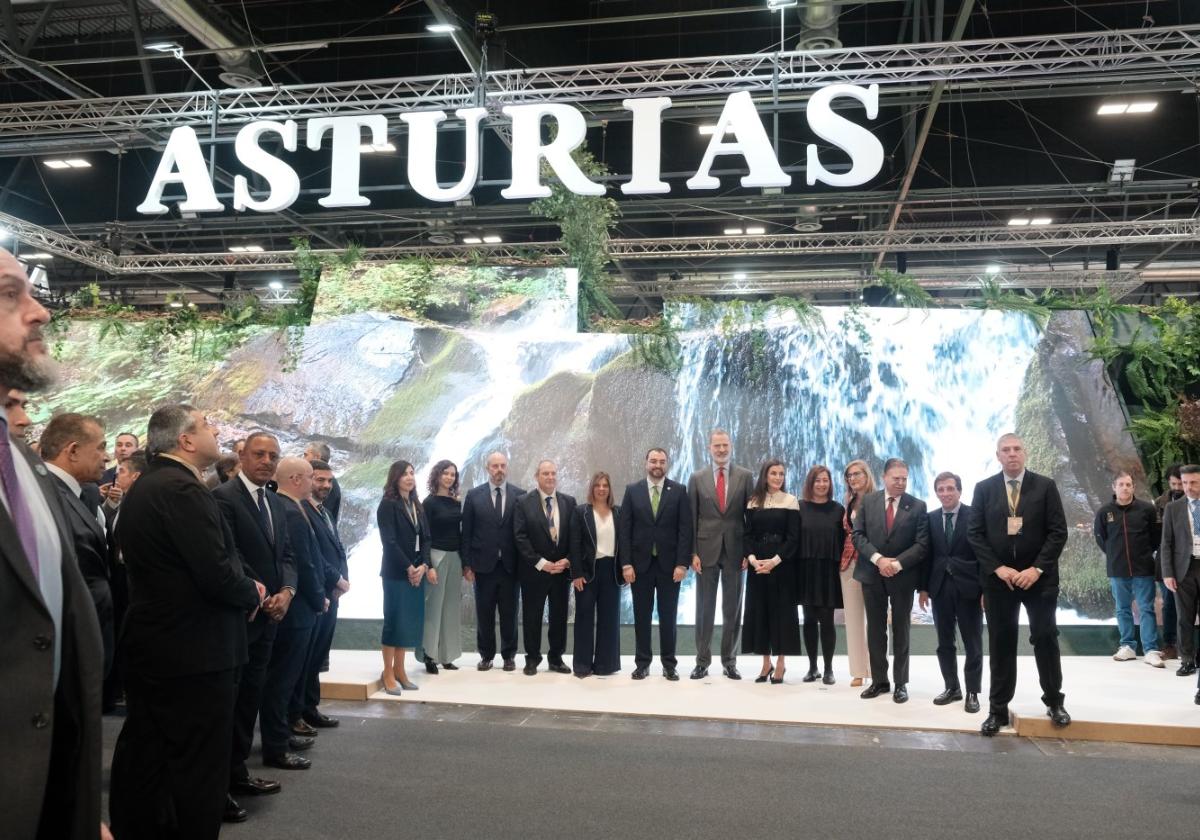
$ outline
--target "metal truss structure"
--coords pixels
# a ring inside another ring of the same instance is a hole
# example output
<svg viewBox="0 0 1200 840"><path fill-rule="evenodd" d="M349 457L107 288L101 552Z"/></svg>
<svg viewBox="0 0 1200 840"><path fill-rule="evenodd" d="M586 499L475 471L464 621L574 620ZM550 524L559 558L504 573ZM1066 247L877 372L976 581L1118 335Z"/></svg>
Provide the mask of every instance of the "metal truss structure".
<svg viewBox="0 0 1200 840"><path fill-rule="evenodd" d="M485 103L494 115L505 104L551 100L578 103L593 111L618 111L623 98L664 95L684 100L713 100L736 90L802 99L811 90L830 83L879 84L884 95L944 83L953 89L1002 90L1005 95L1025 87L1050 87L1067 96L1072 86L1153 83L1195 86L1200 77L1200 25L1026 37L847 48L807 52L765 53L487 72L485 78L472 74L46 102L11 103L0 107L0 141L35 140L46 143L66 139L95 143L114 137L113 145L144 146L159 142L151 133L185 125L209 127L214 123L225 133L255 119L294 120L367 112L391 115L414 109L453 109Z"/></svg>

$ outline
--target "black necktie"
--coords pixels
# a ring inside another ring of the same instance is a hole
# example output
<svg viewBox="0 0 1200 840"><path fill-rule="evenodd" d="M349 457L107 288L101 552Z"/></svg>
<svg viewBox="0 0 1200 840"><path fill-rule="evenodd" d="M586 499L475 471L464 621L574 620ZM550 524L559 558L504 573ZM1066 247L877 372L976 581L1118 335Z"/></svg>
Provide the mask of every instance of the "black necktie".
<svg viewBox="0 0 1200 840"><path fill-rule="evenodd" d="M949 546L952 541L954 531L953 516L953 512L944 512L944 526L946 541Z"/></svg>
<svg viewBox="0 0 1200 840"><path fill-rule="evenodd" d="M257 505L259 513L260 522L269 541L273 544L273 530L267 508L267 503L264 488L260 487L257 490L258 501Z"/></svg>
<svg viewBox="0 0 1200 840"><path fill-rule="evenodd" d="M498 519L502 519L503 515L503 503L502 499L501 488L496 487L494 491L495 494L494 499L494 508Z"/></svg>
<svg viewBox="0 0 1200 840"><path fill-rule="evenodd" d="M319 504L317 507L318 512L320 513L338 548L342 548L337 530L333 523L331 518L323 504Z"/></svg>

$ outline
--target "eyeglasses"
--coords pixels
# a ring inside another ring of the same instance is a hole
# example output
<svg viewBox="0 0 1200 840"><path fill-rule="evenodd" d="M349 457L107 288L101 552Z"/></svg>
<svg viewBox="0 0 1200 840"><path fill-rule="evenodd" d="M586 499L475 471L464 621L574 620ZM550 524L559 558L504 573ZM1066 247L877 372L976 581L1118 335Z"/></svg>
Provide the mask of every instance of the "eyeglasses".
<svg viewBox="0 0 1200 840"><path fill-rule="evenodd" d="M865 476L864 472L860 470L858 470L851 472L847 472L845 475L846 478L852 478Z"/></svg>

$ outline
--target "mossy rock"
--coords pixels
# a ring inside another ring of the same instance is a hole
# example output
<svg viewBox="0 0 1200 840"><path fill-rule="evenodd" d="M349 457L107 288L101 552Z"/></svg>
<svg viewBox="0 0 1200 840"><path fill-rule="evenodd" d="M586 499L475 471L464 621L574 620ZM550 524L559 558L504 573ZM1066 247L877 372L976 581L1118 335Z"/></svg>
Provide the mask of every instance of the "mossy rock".
<svg viewBox="0 0 1200 840"><path fill-rule="evenodd" d="M555 461L558 468L559 487L566 493L576 493L586 483L589 467L586 447L587 421L591 401L592 375L560 371L518 395L508 416L501 428L501 433L511 448L510 474L518 484L533 486L533 477L537 463L545 458Z"/></svg>

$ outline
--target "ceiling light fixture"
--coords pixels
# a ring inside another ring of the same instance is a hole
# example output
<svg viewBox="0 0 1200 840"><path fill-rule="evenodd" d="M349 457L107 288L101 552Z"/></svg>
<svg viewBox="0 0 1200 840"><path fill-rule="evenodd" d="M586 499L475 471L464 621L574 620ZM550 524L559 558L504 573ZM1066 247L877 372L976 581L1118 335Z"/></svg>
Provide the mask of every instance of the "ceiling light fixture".
<svg viewBox="0 0 1200 840"><path fill-rule="evenodd" d="M58 159L51 159L43 161L44 165L48 168L57 170L68 169L76 169L91 168L90 162L85 159L78 158L64 160Z"/></svg>
<svg viewBox="0 0 1200 840"><path fill-rule="evenodd" d="M493 234L491 235L486 235L482 237L483 243L488 244L499 244L503 242L502 236Z"/></svg>
<svg viewBox="0 0 1200 840"><path fill-rule="evenodd" d="M482 244L482 238L475 236L464 236L462 240L463 244L472 245L477 245Z"/></svg>
<svg viewBox="0 0 1200 840"><path fill-rule="evenodd" d="M1114 161L1109 177L1109 182L1120 183L1132 181L1134 177L1136 166L1136 159L1118 159Z"/></svg>
<svg viewBox="0 0 1200 840"><path fill-rule="evenodd" d="M449 23L440 23L434 23L426 25L426 31L435 34L449 34L455 32L460 28L457 25Z"/></svg>
<svg viewBox="0 0 1200 840"><path fill-rule="evenodd" d="M743 229L739 227L730 227L724 229L724 235L743 235Z"/></svg>
<svg viewBox="0 0 1200 840"><path fill-rule="evenodd" d="M987 266L985 270L988 275L995 275L1001 272L1001 266L993 264Z"/></svg>
<svg viewBox="0 0 1200 840"><path fill-rule="evenodd" d="M1156 100L1144 100L1129 102L1107 102L1100 105L1097 110L1097 115L1106 116L1129 114L1143 114L1150 113L1156 110L1158 104Z"/></svg>
<svg viewBox="0 0 1200 840"><path fill-rule="evenodd" d="M1048 217L1035 217L1030 220L1029 224L1032 226L1044 226L1052 224L1052 219Z"/></svg>
<svg viewBox="0 0 1200 840"><path fill-rule="evenodd" d="M21 255L21 259L39 261L52 259L52 255L48 253L38 252L34 253Z"/></svg>
<svg viewBox="0 0 1200 840"><path fill-rule="evenodd" d="M1157 101L1142 101L1140 102L1134 102L1130 103L1126 113L1133 114L1150 113L1157 109Z"/></svg>
<svg viewBox="0 0 1200 840"><path fill-rule="evenodd" d="M182 47L178 43L171 41L159 41L144 44L144 49L149 51L163 53L173 53L178 50L182 51Z"/></svg>
<svg viewBox="0 0 1200 840"><path fill-rule="evenodd" d="M752 226L745 229L745 233L748 235L762 235L766 233L765 227L759 226Z"/></svg>
<svg viewBox="0 0 1200 840"><path fill-rule="evenodd" d="M233 253L262 253L265 249L259 245L245 245L243 246L231 246L228 250Z"/></svg>
<svg viewBox="0 0 1200 840"><path fill-rule="evenodd" d="M747 280L747 274L740 272L733 275L733 280L739 282Z"/></svg>
<svg viewBox="0 0 1200 840"><path fill-rule="evenodd" d="M768 0L768 11L779 11L788 8L792 8L798 6L798 0Z"/></svg>
<svg viewBox="0 0 1200 840"><path fill-rule="evenodd" d="M276 291L279 291L283 289L283 283L278 280L273 280L268 283L269 288Z"/></svg>
<svg viewBox="0 0 1200 840"><path fill-rule="evenodd" d="M1009 219L1008 224L1010 226L1028 226L1030 223L1030 219L1026 217L1015 217Z"/></svg>

